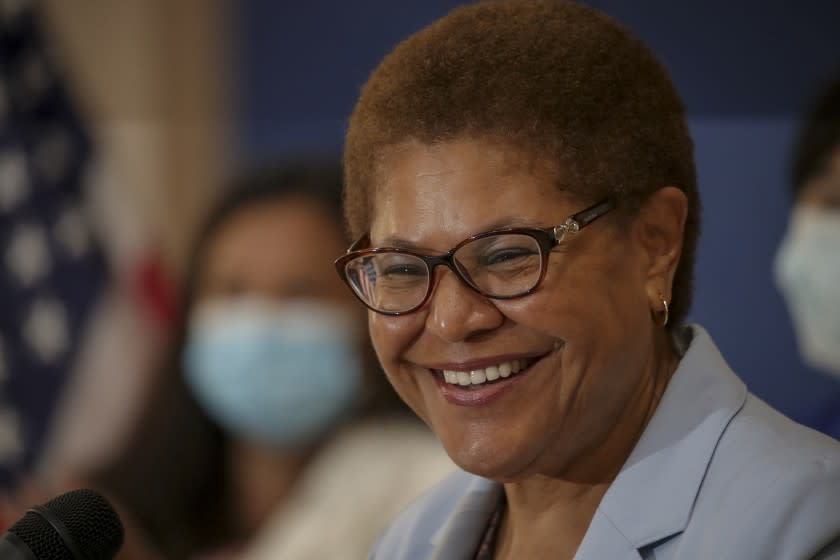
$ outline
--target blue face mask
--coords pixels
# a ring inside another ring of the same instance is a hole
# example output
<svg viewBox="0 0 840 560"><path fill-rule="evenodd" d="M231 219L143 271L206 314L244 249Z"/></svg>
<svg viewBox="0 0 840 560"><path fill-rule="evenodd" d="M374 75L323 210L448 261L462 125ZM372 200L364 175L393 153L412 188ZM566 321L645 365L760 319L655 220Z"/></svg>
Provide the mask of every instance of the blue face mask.
<svg viewBox="0 0 840 560"><path fill-rule="evenodd" d="M356 346L356 328L349 312L329 304L307 301L284 303L256 300L233 300L203 304L193 316L183 358L187 383L204 410L227 431L240 437L278 447L304 447L314 442L337 423L341 416L349 410L361 394L362 382L361 362Z"/></svg>
<svg viewBox="0 0 840 560"><path fill-rule="evenodd" d="M792 316L800 352L807 363L826 372L840 377L840 211L801 206L795 210L786 235L777 253L774 270L776 281L785 298Z"/></svg>

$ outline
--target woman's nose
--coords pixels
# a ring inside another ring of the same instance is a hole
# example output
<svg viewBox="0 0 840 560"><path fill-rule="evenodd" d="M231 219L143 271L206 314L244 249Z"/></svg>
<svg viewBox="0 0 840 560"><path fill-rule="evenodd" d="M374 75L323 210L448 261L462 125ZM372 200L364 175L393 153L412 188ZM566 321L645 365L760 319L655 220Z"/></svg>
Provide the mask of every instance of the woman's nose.
<svg viewBox="0 0 840 560"><path fill-rule="evenodd" d="M495 329L504 322L504 317L494 303L468 286L451 270L440 267L430 299L429 312L426 322L426 330L431 333L448 342L464 342L478 334Z"/></svg>

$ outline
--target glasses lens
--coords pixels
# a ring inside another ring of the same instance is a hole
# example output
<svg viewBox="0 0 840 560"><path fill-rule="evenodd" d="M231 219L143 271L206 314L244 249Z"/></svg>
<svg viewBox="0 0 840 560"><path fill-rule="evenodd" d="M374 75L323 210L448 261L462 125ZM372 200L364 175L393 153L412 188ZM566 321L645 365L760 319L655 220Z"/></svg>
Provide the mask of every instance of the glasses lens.
<svg viewBox="0 0 840 560"><path fill-rule="evenodd" d="M512 297L526 293L537 285L541 274L542 258L540 245L533 237L522 234L497 234L474 240L462 246L454 255L455 263L461 273L475 288L488 295L498 297Z"/></svg>
<svg viewBox="0 0 840 560"><path fill-rule="evenodd" d="M424 261L412 255L398 252L384 252L359 257L349 262L345 268L347 277L352 288L363 301L375 310L393 313L405 312L419 305L425 297L429 284L429 271Z"/></svg>

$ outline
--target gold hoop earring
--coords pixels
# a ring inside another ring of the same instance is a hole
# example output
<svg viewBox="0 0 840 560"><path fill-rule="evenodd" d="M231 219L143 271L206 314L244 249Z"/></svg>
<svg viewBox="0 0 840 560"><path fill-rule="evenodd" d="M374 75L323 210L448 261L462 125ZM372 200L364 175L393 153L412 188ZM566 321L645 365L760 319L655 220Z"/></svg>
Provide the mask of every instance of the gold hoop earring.
<svg viewBox="0 0 840 560"><path fill-rule="evenodd" d="M661 326L663 327L667 326L669 319L669 306L668 301L664 297L660 296L662 300L663 308L663 317Z"/></svg>

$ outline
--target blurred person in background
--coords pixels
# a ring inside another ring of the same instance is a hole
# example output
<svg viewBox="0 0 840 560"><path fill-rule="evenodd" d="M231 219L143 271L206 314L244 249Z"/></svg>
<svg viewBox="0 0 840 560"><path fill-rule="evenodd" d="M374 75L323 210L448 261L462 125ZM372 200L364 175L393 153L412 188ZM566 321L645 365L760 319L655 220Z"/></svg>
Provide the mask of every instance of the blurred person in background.
<svg viewBox="0 0 840 560"><path fill-rule="evenodd" d="M409 417L381 375L373 375L374 362L363 338L363 318L334 274L331 257L345 246L340 219L340 170L335 166L302 166L290 168L265 168L243 176L209 217L195 245L185 289L179 332L170 364L152 394L134 437L116 462L91 478L113 500L132 526L127 538L149 542L165 558L221 557L278 558L363 558L388 519L416 495L452 469L430 432ZM321 538L327 526L331 538Z"/></svg>
<svg viewBox="0 0 840 560"><path fill-rule="evenodd" d="M807 364L830 375L840 378L840 77L835 77L819 95L803 123L795 151L792 179L795 201L787 231L776 256L775 271L776 282L784 296L791 315L801 356ZM836 438L840 438L840 394L827 407L815 413L808 424Z"/></svg>

